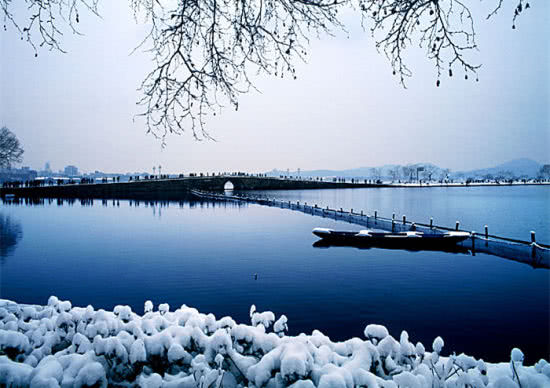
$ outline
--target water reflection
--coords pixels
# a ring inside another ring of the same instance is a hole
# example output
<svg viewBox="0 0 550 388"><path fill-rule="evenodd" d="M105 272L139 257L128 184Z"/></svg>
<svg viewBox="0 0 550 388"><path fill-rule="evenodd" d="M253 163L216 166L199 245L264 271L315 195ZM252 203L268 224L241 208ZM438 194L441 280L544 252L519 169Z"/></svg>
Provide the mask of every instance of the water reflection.
<svg viewBox="0 0 550 388"><path fill-rule="evenodd" d="M187 207L192 208L243 208L249 205L245 202L227 202L195 199L195 197L189 197L188 199L180 200L161 200L157 199L145 200L122 200L127 202L129 207L138 207L152 208L154 213L162 208L176 207L183 208ZM2 199L3 206L36 206L40 207L44 206L55 205L59 207L66 206L73 206L78 203L83 207L91 207L101 202L101 207L112 208L120 208L120 200L85 198L15 198L10 200Z"/></svg>
<svg viewBox="0 0 550 388"><path fill-rule="evenodd" d="M16 246L23 235L21 223L17 220L9 216L0 213L0 263L3 263L4 258L11 255L15 249Z"/></svg>
<svg viewBox="0 0 550 388"><path fill-rule="evenodd" d="M351 247L363 250L366 250L374 248L380 249L399 250L403 250L412 252L425 251L443 252L450 253L465 254L470 255L470 250L464 247L456 245L452 246L429 246L429 245L413 247L399 246L397 243L396 246L390 246L387 244L379 244L371 242L369 243L354 243L336 242L332 242L322 239L315 242L312 246L315 248L321 248L325 249L333 247Z"/></svg>

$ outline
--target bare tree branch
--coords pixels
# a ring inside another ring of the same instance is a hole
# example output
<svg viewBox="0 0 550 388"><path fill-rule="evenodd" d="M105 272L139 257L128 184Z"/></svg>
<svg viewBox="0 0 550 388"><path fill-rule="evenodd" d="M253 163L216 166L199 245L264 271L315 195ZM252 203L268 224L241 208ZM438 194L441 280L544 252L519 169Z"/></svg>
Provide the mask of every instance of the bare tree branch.
<svg viewBox="0 0 550 388"><path fill-rule="evenodd" d="M451 76L459 69L467 80L470 74L477 76L479 65L470 61L468 54L477 48L473 17L466 3L472 0L176 0L129 0L137 20L142 20L152 27L136 49L142 49L151 54L154 65L140 86L143 96L139 101L148 132L163 140L170 133L180 134L188 130L197 140L212 139L206 128L207 117L217 115L226 105L238 110L240 95L254 89L254 77L262 73L280 77L296 77L295 62L305 60L310 39L346 30L339 14L344 10L351 10L360 17L364 28L370 30L376 41L376 47L385 54L402 85L413 74L407 66L405 52L414 43L426 50L427 58L433 62L437 72L437 87L444 72ZM97 15L98 0L25 0L31 15L22 29L11 11L12 0L0 0L5 22L10 21L19 32L36 50L33 34L37 33L41 40L39 45L63 52L58 40L62 35L58 17L76 33L75 23L79 21L79 9L86 9ZM525 0L510 0L517 3L513 18L513 29L518 15L531 5ZM495 15L502 7L504 0L491 0L499 2L488 17Z"/></svg>
<svg viewBox="0 0 550 388"><path fill-rule="evenodd" d="M50 50L54 50L65 52L60 45L60 40L63 34L63 25L67 25L73 33L80 34L76 26L80 19L80 10L84 9L98 16L98 10L97 8L99 0L24 0L28 14L24 17L22 21L18 21L12 10L14 0L0 0L0 5L4 19L4 28L6 31L8 22L19 32L22 40L24 39L32 46L36 56L38 56L38 47L46 47Z"/></svg>
<svg viewBox="0 0 550 388"><path fill-rule="evenodd" d="M205 128L205 120L208 115L216 115L225 104L238 110L238 96L249 91L254 85L251 77L259 73L267 73L275 76L295 78L294 58L304 59L307 54L306 46L310 36L330 33L333 26L344 28L337 17L338 9L347 1L321 0L302 1L290 0L201 0L185 0L178 3L175 8L166 8L156 1L134 0L133 4L136 14L144 13L152 26L149 35L142 45L153 54L156 66L146 77L141 86L144 96L140 103L144 108L144 114L149 132L163 138L167 133L181 133L189 128L196 139L211 138Z"/></svg>

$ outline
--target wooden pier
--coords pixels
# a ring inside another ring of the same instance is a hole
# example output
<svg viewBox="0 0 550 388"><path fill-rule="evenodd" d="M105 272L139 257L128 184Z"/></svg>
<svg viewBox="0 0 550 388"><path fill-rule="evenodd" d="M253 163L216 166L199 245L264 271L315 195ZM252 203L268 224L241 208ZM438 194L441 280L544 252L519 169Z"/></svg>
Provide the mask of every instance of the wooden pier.
<svg viewBox="0 0 550 388"><path fill-rule="evenodd" d="M471 237L458 245L470 250L472 254L483 253L528 264L536 268L550 268L550 246L535 241L535 234L531 231L531 241L526 241L502 237L489 234L487 226L482 233L460 229L458 220L454 228L433 225L433 219L427 224L410 221L404 216L400 219L395 219L395 214L390 218L381 217L376 210L371 215L363 211L323 208L315 204L295 202L266 198L237 195L228 195L192 190L191 193L198 198L217 201L233 201L251 203L295 211L319 217L342 221L372 229L378 229L395 232L401 232L414 230L428 234L439 234L449 231L462 231L471 233Z"/></svg>

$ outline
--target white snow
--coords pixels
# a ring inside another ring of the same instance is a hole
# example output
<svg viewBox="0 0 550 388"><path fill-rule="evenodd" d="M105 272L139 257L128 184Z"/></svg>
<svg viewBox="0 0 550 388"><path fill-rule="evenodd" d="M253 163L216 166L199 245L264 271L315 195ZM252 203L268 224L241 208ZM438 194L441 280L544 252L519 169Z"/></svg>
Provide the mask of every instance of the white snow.
<svg viewBox="0 0 550 388"><path fill-rule="evenodd" d="M251 317L252 319L252 324L253 326L257 326L261 323L266 329L269 328L274 321L275 320L275 316L271 311L267 311L262 313L254 312Z"/></svg>
<svg viewBox="0 0 550 388"><path fill-rule="evenodd" d="M169 304L165 303L159 305L159 312L163 315L169 312L170 308Z"/></svg>
<svg viewBox="0 0 550 388"><path fill-rule="evenodd" d="M432 347L434 351L435 352L439 354L441 351L444 345L444 342L442 338L438 336L439 337L436 337L433 343Z"/></svg>
<svg viewBox="0 0 550 388"><path fill-rule="evenodd" d="M316 329L311 335L288 336L288 319L283 314L277 321L272 311L257 312L255 305L250 308L251 325L238 324L230 317L217 318L184 305L172 312L167 304L160 304L156 313L150 300L146 302L143 316L133 313L129 306L116 306L112 312L72 306L70 302L51 297L46 306L31 306L0 300L0 387L106 387L110 385L152 387L286 387L309 388L313 387L450 388L466 387L485 388L537 388L550 387L550 363L542 359L533 366L524 366L525 355L516 347L511 350L509 362L490 364L464 354L446 356L442 354L444 340L437 336L432 345L433 352L428 352L420 341L414 345L407 331L402 331L397 341L384 326L370 324L364 329L365 339L355 338L336 343Z"/></svg>
<svg viewBox="0 0 550 388"><path fill-rule="evenodd" d="M128 306L123 306L119 305L115 307L113 311L115 315L116 316L124 322L126 323L130 321L132 318L132 311L130 307Z"/></svg>
<svg viewBox="0 0 550 388"><path fill-rule="evenodd" d="M522 363L524 359L524 355L521 351L521 350L517 348L513 348L511 352L511 360L514 362L520 362Z"/></svg>
<svg viewBox="0 0 550 388"><path fill-rule="evenodd" d="M89 387L93 386L98 387L107 387L107 381L104 368L100 363L96 362L92 362L87 364L81 369L79 371L74 381L74 387Z"/></svg>
<svg viewBox="0 0 550 388"><path fill-rule="evenodd" d="M365 336L369 339L375 339L379 341L383 339L389 335L388 331L384 326L375 324L371 324L367 325L364 332Z"/></svg>
<svg viewBox="0 0 550 388"><path fill-rule="evenodd" d="M12 349L20 353L25 353L30 347L29 340L27 336L14 330L0 330L0 350Z"/></svg>
<svg viewBox="0 0 550 388"><path fill-rule="evenodd" d="M21 387L28 386L30 382L30 376L33 371L33 367L26 364L16 362L12 361L5 356L0 356L0 385L10 387L10 386L17 387Z"/></svg>
<svg viewBox="0 0 550 388"><path fill-rule="evenodd" d="M285 315L281 315L281 316L274 324L273 328L275 333L276 333L280 336L283 336L285 331L288 331L288 326L287 324L288 320L286 316Z"/></svg>
<svg viewBox="0 0 550 388"><path fill-rule="evenodd" d="M133 365L134 364L138 362L146 362L147 360L147 356L143 339L139 338L131 345L130 350L130 361Z"/></svg>
<svg viewBox="0 0 550 388"><path fill-rule="evenodd" d="M153 311L153 303L149 300L145 302L144 307L144 313L149 313Z"/></svg>
<svg viewBox="0 0 550 388"><path fill-rule="evenodd" d="M332 231L332 229L316 227L316 228L313 229L313 233L317 232L319 233L326 234L330 234Z"/></svg>

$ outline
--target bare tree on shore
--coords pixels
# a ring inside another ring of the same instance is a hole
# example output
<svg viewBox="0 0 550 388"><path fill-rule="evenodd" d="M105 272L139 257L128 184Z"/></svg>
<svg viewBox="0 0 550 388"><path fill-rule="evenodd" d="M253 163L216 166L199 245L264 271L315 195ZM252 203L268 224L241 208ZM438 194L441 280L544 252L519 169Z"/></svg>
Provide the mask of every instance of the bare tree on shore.
<svg viewBox="0 0 550 388"><path fill-rule="evenodd" d="M16 136L6 127L2 127L0 130L0 168L11 167L12 164L21 162L24 151L20 144L20 143Z"/></svg>
<svg viewBox="0 0 550 388"><path fill-rule="evenodd" d="M380 180L381 178L382 173L382 169L380 168L372 167L374 168L370 168L371 176L376 180Z"/></svg>
<svg viewBox="0 0 550 388"><path fill-rule="evenodd" d="M466 0L246 0L232 1L210 0L184 0L173 2L166 0L130 0L130 5L137 20L143 20L150 28L146 38L137 46L152 54L154 66L141 83L142 98L139 102L149 132L163 140L169 133L179 134L188 131L197 139L211 138L205 125L207 117L217 115L226 104L237 110L239 106L239 96L255 88L254 77L260 73L281 77L296 78L295 62L307 58L310 39L346 30L341 15L345 10L353 12L362 22L363 27L372 33L377 47L388 58L394 73L403 85L412 74L406 63L406 50L413 45L420 45L436 69L436 85L439 86L443 75L461 72L464 78L476 78L479 65L468 58L468 54L477 48L474 21ZM13 0L0 0L0 12L4 17L4 30L9 25L15 28L23 39L29 42L36 57L40 47L63 52L61 40L64 29L79 34L77 26L83 14L99 15L98 6L100 0L25 0L25 7L19 9L22 15L14 11ZM512 24L515 29L516 17L531 4L525 0L486 0L494 2L495 6L488 18L496 14L506 4L513 6Z"/></svg>
<svg viewBox="0 0 550 388"><path fill-rule="evenodd" d="M446 168L444 169L442 169L440 175L440 179L441 181L445 181L445 180L449 179L450 169Z"/></svg>
<svg viewBox="0 0 550 388"><path fill-rule="evenodd" d="M538 173L538 176L542 178L549 178L550 176L550 164L546 164L542 166L541 167Z"/></svg>
<svg viewBox="0 0 550 388"><path fill-rule="evenodd" d="M403 166L402 169L404 178L410 181L412 180L412 176L415 170L413 167L409 166Z"/></svg>
<svg viewBox="0 0 550 388"><path fill-rule="evenodd" d="M390 167L389 173L392 179L392 182L394 182L399 179L400 179L400 166Z"/></svg>
<svg viewBox="0 0 550 388"><path fill-rule="evenodd" d="M433 176L436 172L437 171L437 167L432 165L427 165L423 166L424 170L422 172L423 177L428 181L431 181Z"/></svg>

